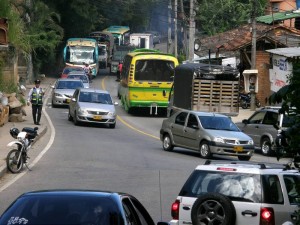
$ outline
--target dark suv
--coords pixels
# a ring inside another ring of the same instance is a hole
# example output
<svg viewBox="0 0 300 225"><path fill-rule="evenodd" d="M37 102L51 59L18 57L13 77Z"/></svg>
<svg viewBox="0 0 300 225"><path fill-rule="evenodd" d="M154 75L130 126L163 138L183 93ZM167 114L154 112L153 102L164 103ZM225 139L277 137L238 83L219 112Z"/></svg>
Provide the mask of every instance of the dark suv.
<svg viewBox="0 0 300 225"><path fill-rule="evenodd" d="M260 162L222 161L212 161L208 160L204 165L197 166L183 186L171 208L172 218L169 225L182 225L186 224L201 225L214 225L218 224L227 225L281 225L285 222L294 222L298 220L296 212L300 204L300 192L299 188L300 176L299 169L291 169L291 165L269 164Z"/></svg>
<svg viewBox="0 0 300 225"><path fill-rule="evenodd" d="M267 156L274 155L274 152L272 148L275 139L278 132L274 125L276 124L283 129L286 129L292 123L291 118L286 115L283 115L281 120L279 112L280 107L265 107L256 111L247 119L245 119L241 122L236 124L240 129L242 131L248 135L252 138L256 147L260 148L263 155Z"/></svg>

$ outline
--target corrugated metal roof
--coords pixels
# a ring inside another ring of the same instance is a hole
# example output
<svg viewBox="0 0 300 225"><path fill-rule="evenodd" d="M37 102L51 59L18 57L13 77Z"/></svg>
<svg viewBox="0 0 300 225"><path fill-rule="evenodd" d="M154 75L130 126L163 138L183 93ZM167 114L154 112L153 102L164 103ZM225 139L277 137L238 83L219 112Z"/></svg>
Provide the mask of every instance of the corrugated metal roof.
<svg viewBox="0 0 300 225"><path fill-rule="evenodd" d="M268 52L279 55L287 57L299 57L300 55L300 47L295 47L293 48L281 48L266 50Z"/></svg>
<svg viewBox="0 0 300 225"><path fill-rule="evenodd" d="M282 12L274 13L270 15L261 16L256 18L256 21L259 22L269 24L271 24L276 21L281 21L295 18L300 17L300 11L295 11L293 12Z"/></svg>

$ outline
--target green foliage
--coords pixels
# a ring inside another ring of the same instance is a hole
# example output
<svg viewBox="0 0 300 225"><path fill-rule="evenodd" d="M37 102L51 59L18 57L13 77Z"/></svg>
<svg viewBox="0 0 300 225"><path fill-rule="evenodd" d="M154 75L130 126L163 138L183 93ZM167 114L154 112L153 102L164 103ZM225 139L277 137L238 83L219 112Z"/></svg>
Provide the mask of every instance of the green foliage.
<svg viewBox="0 0 300 225"><path fill-rule="evenodd" d="M219 33L238 27L239 25L247 23L250 18L252 8L251 1L247 0L248 1L238 0L201 0L199 5L195 19L199 29L203 31L209 35L213 35ZM266 4L266 0L259 0L257 6L257 15L262 15L264 8Z"/></svg>
<svg viewBox="0 0 300 225"><path fill-rule="evenodd" d="M18 89L15 83L14 85L14 82L9 80L8 81L4 80L0 75L0 91L4 93L12 93L17 92Z"/></svg>

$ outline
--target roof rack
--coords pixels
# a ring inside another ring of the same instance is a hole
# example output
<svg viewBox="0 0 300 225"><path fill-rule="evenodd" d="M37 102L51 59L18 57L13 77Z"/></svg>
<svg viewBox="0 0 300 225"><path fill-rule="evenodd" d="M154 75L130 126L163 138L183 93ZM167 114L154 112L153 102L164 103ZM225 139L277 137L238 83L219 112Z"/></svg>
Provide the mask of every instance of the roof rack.
<svg viewBox="0 0 300 225"><path fill-rule="evenodd" d="M204 164L204 165L219 164L228 164L245 165L256 165L260 167L260 169L287 169L287 165L272 163L255 162L251 161L233 161L215 160L206 160Z"/></svg>

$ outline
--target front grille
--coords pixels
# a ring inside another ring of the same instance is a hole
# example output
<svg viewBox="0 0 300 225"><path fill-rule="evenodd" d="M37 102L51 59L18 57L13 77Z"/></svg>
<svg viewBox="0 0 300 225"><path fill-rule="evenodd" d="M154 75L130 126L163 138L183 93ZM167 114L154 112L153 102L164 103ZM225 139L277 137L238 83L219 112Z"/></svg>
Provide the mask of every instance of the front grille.
<svg viewBox="0 0 300 225"><path fill-rule="evenodd" d="M248 141L233 140L231 139L226 139L224 140L226 144L237 145L247 145L248 143Z"/></svg>
<svg viewBox="0 0 300 225"><path fill-rule="evenodd" d="M96 115L107 115L108 113L108 112L94 111L89 110L87 111L89 114Z"/></svg>

